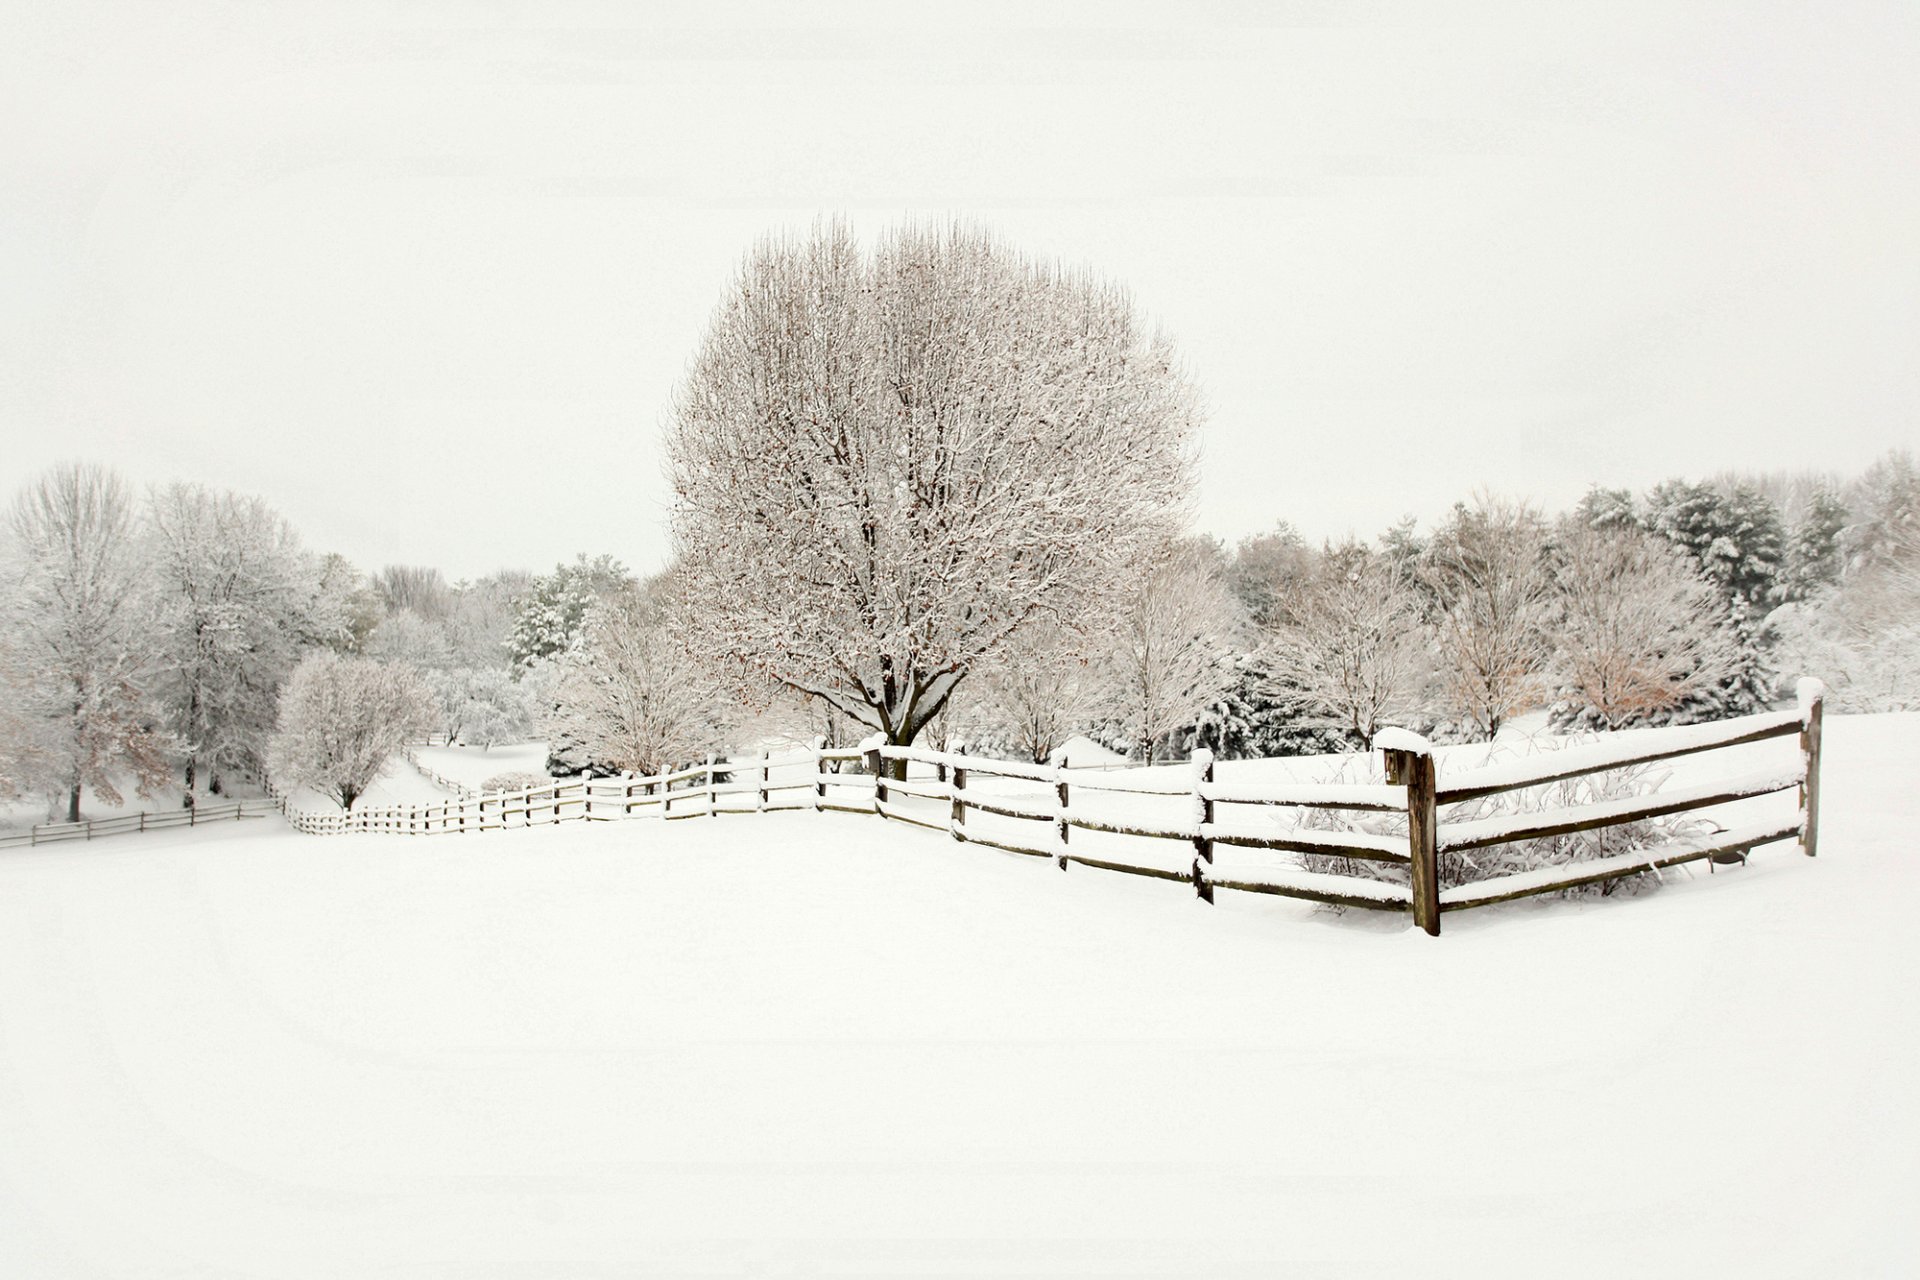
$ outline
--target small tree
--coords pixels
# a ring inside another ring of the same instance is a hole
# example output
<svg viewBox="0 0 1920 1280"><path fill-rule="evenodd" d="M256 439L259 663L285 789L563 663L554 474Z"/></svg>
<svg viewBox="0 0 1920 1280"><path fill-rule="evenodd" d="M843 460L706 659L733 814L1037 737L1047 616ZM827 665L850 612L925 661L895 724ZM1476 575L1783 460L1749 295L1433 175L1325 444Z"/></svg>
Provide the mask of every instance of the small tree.
<svg viewBox="0 0 1920 1280"><path fill-rule="evenodd" d="M1610 729L1668 719L1704 691L1719 688L1739 662L1740 652L1716 589L1693 569L1682 552L1653 537L1630 530L1570 526L1565 530L1555 577L1563 611L1554 658L1561 692L1554 719L1562 724L1583 724Z"/></svg>
<svg viewBox="0 0 1920 1280"><path fill-rule="evenodd" d="M433 724L434 704L420 676L405 664L320 652L308 655L295 670L281 693L278 728L269 746L269 769L281 787L308 787L334 799L346 811L378 776L390 758Z"/></svg>
<svg viewBox="0 0 1920 1280"><path fill-rule="evenodd" d="M1158 745L1175 731L1194 724L1234 682L1235 637L1244 624L1244 615L1226 587L1219 550L1202 540L1185 540L1169 547L1151 563L1122 604L1111 627L1111 647L1105 663L1110 708L1142 759L1152 765Z"/></svg>
<svg viewBox="0 0 1920 1280"><path fill-rule="evenodd" d="M1388 555L1353 543L1328 549L1313 580L1295 595L1283 620L1270 631L1268 644L1273 672L1295 690L1317 725L1343 730L1353 743L1370 750L1378 730L1420 715L1431 664L1419 600L1407 573Z"/></svg>
<svg viewBox="0 0 1920 1280"><path fill-rule="evenodd" d="M1480 495L1472 507L1460 506L1433 538L1420 567L1437 612L1437 636L1440 653L1440 692L1447 710L1482 740L1491 740L1510 717L1543 704L1548 687L1548 646L1546 636L1555 601L1545 558L1546 526L1532 507Z"/></svg>
<svg viewBox="0 0 1920 1280"><path fill-rule="evenodd" d="M495 742L519 741L532 731L533 720L527 692L503 668L462 668L428 673L425 679L435 698L443 732L449 741L477 742L488 750Z"/></svg>
<svg viewBox="0 0 1920 1280"><path fill-rule="evenodd" d="M515 671L525 672L542 660L555 658L569 650L584 632L588 612L596 602L632 585L634 578L619 561L605 554L590 560L582 552L573 564L559 564L552 573L533 579L519 596L507 644Z"/></svg>
<svg viewBox="0 0 1920 1280"><path fill-rule="evenodd" d="M732 707L717 684L689 651L674 620L671 581L656 579L606 596L587 613L583 636L574 648L558 660L549 728L556 741L576 744L590 765L651 775L685 762L690 756L720 746Z"/></svg>
<svg viewBox="0 0 1920 1280"><path fill-rule="evenodd" d="M1018 631L995 653L970 686L975 716L986 736L1020 751L1035 763L1045 763L1058 745L1084 726L1097 709L1100 695L1099 671L1087 655L1087 637L1047 619Z"/></svg>

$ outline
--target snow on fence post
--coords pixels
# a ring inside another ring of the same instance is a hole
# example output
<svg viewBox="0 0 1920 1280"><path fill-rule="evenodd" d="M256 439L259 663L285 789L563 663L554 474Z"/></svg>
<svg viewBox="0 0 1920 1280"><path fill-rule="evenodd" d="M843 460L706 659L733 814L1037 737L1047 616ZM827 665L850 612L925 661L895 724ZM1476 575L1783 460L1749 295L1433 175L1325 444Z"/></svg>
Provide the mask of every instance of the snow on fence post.
<svg viewBox="0 0 1920 1280"><path fill-rule="evenodd" d="M717 812L717 790L715 778L714 754L710 752L706 754L705 769L707 816L714 816Z"/></svg>
<svg viewBox="0 0 1920 1280"><path fill-rule="evenodd" d="M1819 679L1803 678L1797 684L1796 692L1802 723L1800 738L1804 776L1799 795L1802 824L1800 841L1804 854L1810 857L1816 855L1819 800L1819 772L1825 686Z"/></svg>
<svg viewBox="0 0 1920 1280"><path fill-rule="evenodd" d="M874 806L877 813L886 816L881 807L888 799L885 783L885 765L880 749L885 740L883 734L876 733L863 740L857 747L863 753L866 769L875 778L874 795Z"/></svg>
<svg viewBox="0 0 1920 1280"><path fill-rule="evenodd" d="M947 831L958 841L966 841L966 766L955 764L950 773L952 777L952 811L947 817Z"/></svg>
<svg viewBox="0 0 1920 1280"><path fill-rule="evenodd" d="M760 785L757 802L757 811L765 812L768 802L768 792L770 780L770 765L771 753L763 750L760 768Z"/></svg>
<svg viewBox="0 0 1920 1280"><path fill-rule="evenodd" d="M1214 859L1213 843L1209 831L1214 819L1214 802L1205 792L1214 780L1214 758L1211 751L1202 747L1195 747L1191 757L1194 774L1194 814L1195 824L1193 842L1195 854L1192 869L1192 879L1197 896L1210 905L1214 900L1213 889L1207 874Z"/></svg>
<svg viewBox="0 0 1920 1280"><path fill-rule="evenodd" d="M813 807L817 813L826 798L826 776L828 772L828 763L824 754L827 741L826 735L817 735L813 738L811 749L815 757L816 779L813 789Z"/></svg>
<svg viewBox="0 0 1920 1280"><path fill-rule="evenodd" d="M1375 736L1375 745L1384 751L1388 782L1406 786L1409 832L1411 903L1415 926L1436 937L1441 931L1437 876L1437 777L1432 745L1417 734L1401 729L1386 729Z"/></svg>
<svg viewBox="0 0 1920 1280"><path fill-rule="evenodd" d="M1055 833L1062 849L1057 863L1062 872L1068 868L1068 858L1066 853L1069 837L1068 813L1069 809L1069 786L1067 780L1068 757L1063 750L1058 757L1055 785L1056 803Z"/></svg>

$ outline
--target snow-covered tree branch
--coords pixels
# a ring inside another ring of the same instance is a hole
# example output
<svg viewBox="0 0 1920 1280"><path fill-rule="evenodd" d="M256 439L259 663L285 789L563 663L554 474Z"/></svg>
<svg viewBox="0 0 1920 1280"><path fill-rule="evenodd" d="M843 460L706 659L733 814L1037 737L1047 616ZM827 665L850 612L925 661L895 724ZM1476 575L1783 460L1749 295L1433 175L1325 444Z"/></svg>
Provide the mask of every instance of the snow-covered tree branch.
<svg viewBox="0 0 1920 1280"><path fill-rule="evenodd" d="M677 399L668 435L677 557L701 651L826 701L900 743L911 742L968 673L1010 635L1037 618L1072 618L1120 586L1173 527L1189 486L1188 442L1198 410L1167 339L1146 334L1123 289L1028 258L974 228L902 226L864 253L845 226L830 222L803 239L769 239L753 251L716 314Z"/></svg>

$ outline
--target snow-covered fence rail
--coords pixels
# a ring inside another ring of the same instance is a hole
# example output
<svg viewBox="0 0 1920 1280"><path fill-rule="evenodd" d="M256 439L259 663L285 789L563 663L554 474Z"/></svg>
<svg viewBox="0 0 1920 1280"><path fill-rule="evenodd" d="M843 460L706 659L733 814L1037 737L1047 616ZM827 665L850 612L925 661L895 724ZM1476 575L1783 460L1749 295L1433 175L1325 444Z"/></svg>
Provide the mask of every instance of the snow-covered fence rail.
<svg viewBox="0 0 1920 1280"><path fill-rule="evenodd" d="M462 799L469 799L479 795L478 790L439 772L421 759L417 746L410 745L403 749L404 756L412 767L425 778ZM447 744L430 740L424 745L435 746Z"/></svg>
<svg viewBox="0 0 1920 1280"><path fill-rule="evenodd" d="M285 809L296 828L321 835L350 831L422 835L653 816L665 820L790 810L866 813L946 833L956 841L1082 866L1187 883L1207 902L1221 889L1283 896L1348 907L1410 911L1417 926L1436 935L1444 912L1586 885L1702 859L1742 860L1753 847L1797 837L1808 856L1816 851L1823 692L1817 681L1804 681L1798 709L1703 725L1647 731L1441 778L1433 748L1417 735L1393 729L1379 736L1388 781L1249 784L1217 781L1207 752L1176 768L1110 774L868 741L856 749L824 749L705 762L650 776L566 781L421 805L388 806L322 816ZM1589 858L1440 888L1440 855L1583 832L1699 810L1798 788L1800 805L1794 818L1752 823L1609 857ZM1474 802L1527 788L1796 735L1801 749L1795 764L1681 788L1524 813L1460 817ZM1405 881L1336 874L1262 858L1275 853L1404 867ZM1345 826L1270 820L1271 810L1348 815ZM1181 816L1143 816L1126 802L1179 802ZM931 769L931 778L893 767L902 762ZM969 815L1000 819L991 828Z"/></svg>
<svg viewBox="0 0 1920 1280"><path fill-rule="evenodd" d="M1431 747L1412 734L1383 735L1390 778L1408 786L1410 876L1416 924L1437 935L1442 913L1607 881L1704 859L1720 862L1742 861L1754 847L1795 838L1807 856L1816 854L1824 688L1818 680L1801 680L1795 710L1657 731L1631 739L1608 740L1473 771L1440 785ZM1584 832L1737 802L1789 790L1799 791L1796 816L1718 829L1708 836L1673 839L1624 854L1522 871L1440 888L1437 871L1440 854ZM1797 735L1800 755L1793 764L1677 789L1537 812L1442 821L1438 809L1520 789Z"/></svg>
<svg viewBox="0 0 1920 1280"><path fill-rule="evenodd" d="M114 835L205 825L216 822L265 817L273 811L273 801L265 799L249 799L160 811L149 811L71 823L50 823L37 825L24 832L0 836L0 848L26 847L77 840L89 840Z"/></svg>

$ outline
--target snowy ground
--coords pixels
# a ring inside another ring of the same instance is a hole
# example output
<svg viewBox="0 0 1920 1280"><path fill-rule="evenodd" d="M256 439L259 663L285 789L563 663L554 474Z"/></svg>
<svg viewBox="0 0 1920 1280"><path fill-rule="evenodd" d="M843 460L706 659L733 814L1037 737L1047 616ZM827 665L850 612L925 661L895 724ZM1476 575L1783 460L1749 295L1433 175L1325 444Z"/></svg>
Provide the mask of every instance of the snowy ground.
<svg viewBox="0 0 1920 1280"><path fill-rule="evenodd" d="M1910 1275L1919 1270L1920 1026L1912 936L1920 717L1830 718L1822 857L1775 845L1741 868L1621 901L1527 904L1449 917L1439 940L1387 919L1227 894L1210 910L1177 886L999 855L875 818L807 813L562 827L461 838L295 837L274 821L0 854L0 1277L624 1277L638 1275L1432 1275Z"/></svg>

